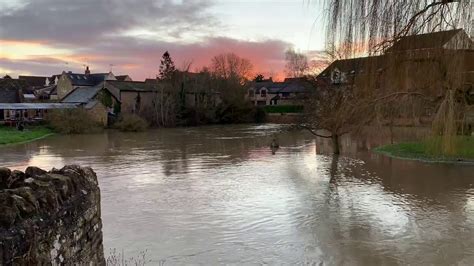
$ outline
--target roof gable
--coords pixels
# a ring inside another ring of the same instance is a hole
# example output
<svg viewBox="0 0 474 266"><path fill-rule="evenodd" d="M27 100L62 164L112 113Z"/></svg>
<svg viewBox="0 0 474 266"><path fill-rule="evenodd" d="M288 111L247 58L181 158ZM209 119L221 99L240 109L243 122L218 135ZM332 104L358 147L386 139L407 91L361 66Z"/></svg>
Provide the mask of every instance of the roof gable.
<svg viewBox="0 0 474 266"><path fill-rule="evenodd" d="M87 103L94 99L95 97L102 88L102 86L97 86L93 87L79 87L75 88L72 92L65 96L61 102L66 103Z"/></svg>
<svg viewBox="0 0 474 266"><path fill-rule="evenodd" d="M29 85L26 81L22 80L14 79L0 79L0 102L3 103L18 103L22 101L22 94L23 90L27 90L29 86Z"/></svg>
<svg viewBox="0 0 474 266"><path fill-rule="evenodd" d="M27 81L31 86L37 87L41 87L50 84L46 84L46 83L48 80L49 82L48 77L38 76L24 76L20 75L18 79Z"/></svg>
<svg viewBox="0 0 474 266"><path fill-rule="evenodd" d="M422 34L412 35L404 37L399 40L391 47L386 52L395 52L411 50L428 49L437 48L441 48L452 39L456 35L464 31L461 29L454 29L456 30L442 31L437 32Z"/></svg>

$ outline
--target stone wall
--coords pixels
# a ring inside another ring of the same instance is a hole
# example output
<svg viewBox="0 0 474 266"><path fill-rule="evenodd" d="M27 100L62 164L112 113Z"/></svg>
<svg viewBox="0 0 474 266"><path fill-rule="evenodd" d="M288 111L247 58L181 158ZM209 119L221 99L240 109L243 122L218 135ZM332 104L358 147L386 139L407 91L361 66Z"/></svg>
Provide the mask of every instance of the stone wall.
<svg viewBox="0 0 474 266"><path fill-rule="evenodd" d="M95 265L105 265L102 241L102 228L100 204L100 192L95 174L92 169L75 166L66 166L60 170L54 169L48 172L35 167L28 167L25 172L17 171L11 171L6 168L0 168L0 265L76 265L80 264Z"/></svg>

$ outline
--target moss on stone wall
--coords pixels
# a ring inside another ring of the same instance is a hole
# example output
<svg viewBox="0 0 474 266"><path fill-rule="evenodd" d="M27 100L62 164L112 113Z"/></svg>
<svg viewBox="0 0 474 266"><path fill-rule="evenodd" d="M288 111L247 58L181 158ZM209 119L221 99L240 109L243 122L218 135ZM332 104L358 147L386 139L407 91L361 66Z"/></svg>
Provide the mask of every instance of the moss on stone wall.
<svg viewBox="0 0 474 266"><path fill-rule="evenodd" d="M57 264L66 265L86 263L95 265L104 263L102 240L100 208L100 194L96 176L92 169L75 166L66 166L60 170L54 169L48 172L35 167L28 167L25 172L17 171L11 171L6 168L0 168L0 265L44 265Z"/></svg>

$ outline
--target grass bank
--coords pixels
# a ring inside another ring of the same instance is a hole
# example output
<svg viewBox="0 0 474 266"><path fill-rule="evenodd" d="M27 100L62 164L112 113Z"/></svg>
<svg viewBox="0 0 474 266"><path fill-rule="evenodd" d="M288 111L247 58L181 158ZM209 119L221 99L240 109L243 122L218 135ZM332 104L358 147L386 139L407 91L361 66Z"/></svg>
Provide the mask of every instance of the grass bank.
<svg viewBox="0 0 474 266"><path fill-rule="evenodd" d="M46 137L55 133L50 129L42 126L30 127L25 128L24 131L18 131L15 127L10 127L0 126L0 145L15 144L27 142Z"/></svg>
<svg viewBox="0 0 474 266"><path fill-rule="evenodd" d="M374 149L375 152L387 155L391 157L406 159L426 161L437 162L452 162L461 161L474 162L474 137L464 136L458 136L455 140L455 152L451 154L443 154L441 151L441 142L439 138L431 138L418 142L401 143L382 146Z"/></svg>

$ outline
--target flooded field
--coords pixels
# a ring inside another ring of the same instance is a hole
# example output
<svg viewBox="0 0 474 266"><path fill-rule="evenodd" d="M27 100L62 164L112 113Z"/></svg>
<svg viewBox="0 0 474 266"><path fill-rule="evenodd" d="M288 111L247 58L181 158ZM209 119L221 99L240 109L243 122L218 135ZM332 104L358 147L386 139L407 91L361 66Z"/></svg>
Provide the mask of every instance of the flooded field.
<svg viewBox="0 0 474 266"><path fill-rule="evenodd" d="M66 164L78 164L92 167L97 173L102 193L102 211L105 252L113 248L130 256L136 256L145 249L151 265L200 264L293 264L312 263L360 265L427 264L458 264L473 265L474 258L474 166L466 165L432 164L392 159L366 151L384 141L375 137L361 138L344 137L342 144L345 154L335 157L326 152L330 144L303 131L287 131L279 125L240 125L154 130L144 133L122 133L110 131L102 134L75 136L55 136L32 143L0 148L0 166L24 170L29 164L48 169ZM281 148L273 154L269 147L273 138L277 138Z"/></svg>

